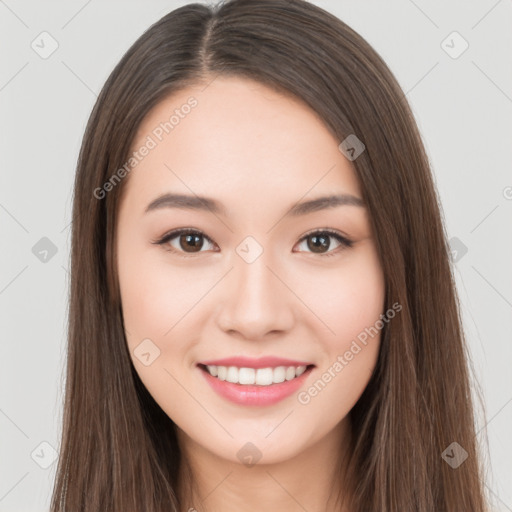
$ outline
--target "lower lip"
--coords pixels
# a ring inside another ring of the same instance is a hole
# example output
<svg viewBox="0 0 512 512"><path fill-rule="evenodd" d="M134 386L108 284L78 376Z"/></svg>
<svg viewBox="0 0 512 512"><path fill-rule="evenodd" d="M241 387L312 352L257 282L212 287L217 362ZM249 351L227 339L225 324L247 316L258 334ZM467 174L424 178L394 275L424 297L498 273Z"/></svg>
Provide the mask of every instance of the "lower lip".
<svg viewBox="0 0 512 512"><path fill-rule="evenodd" d="M250 385L243 385L221 380L210 375L208 371L199 367L201 372L213 390L223 397L239 405L262 406L268 406L276 403L286 398L294 393L301 387L313 368L311 365L302 375L291 380L266 386Z"/></svg>

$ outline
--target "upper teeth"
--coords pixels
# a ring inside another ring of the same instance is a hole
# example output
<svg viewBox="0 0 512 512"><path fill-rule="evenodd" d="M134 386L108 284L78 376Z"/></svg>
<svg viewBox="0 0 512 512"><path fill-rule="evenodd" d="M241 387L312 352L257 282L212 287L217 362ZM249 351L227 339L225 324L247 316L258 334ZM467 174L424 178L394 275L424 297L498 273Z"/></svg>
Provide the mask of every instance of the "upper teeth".
<svg viewBox="0 0 512 512"><path fill-rule="evenodd" d="M253 384L265 386L290 380L301 375L306 370L306 366L290 367L281 366L273 368L270 367L257 369L251 368L240 368L232 366L227 367L225 366L207 365L207 370L213 376L232 383L245 384L249 385Z"/></svg>

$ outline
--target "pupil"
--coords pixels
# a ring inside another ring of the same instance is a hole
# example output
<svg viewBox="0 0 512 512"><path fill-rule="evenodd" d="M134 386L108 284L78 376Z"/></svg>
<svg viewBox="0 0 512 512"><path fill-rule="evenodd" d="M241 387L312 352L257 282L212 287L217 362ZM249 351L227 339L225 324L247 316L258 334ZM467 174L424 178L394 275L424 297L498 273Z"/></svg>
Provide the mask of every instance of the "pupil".
<svg viewBox="0 0 512 512"><path fill-rule="evenodd" d="M308 248L313 252L322 252L322 249L329 249L329 237L324 235L313 235L308 238Z"/></svg>
<svg viewBox="0 0 512 512"><path fill-rule="evenodd" d="M180 240L180 244L182 248L186 249L187 245L185 244L189 244L188 247L193 249L187 252L196 252L200 250L202 245L202 236L197 234L188 234L186 235L181 235Z"/></svg>

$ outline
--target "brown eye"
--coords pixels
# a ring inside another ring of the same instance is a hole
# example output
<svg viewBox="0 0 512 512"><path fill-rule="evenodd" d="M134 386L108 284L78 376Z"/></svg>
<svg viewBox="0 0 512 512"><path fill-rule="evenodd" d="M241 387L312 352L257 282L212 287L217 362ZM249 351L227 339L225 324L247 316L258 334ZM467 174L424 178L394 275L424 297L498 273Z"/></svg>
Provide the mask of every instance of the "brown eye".
<svg viewBox="0 0 512 512"><path fill-rule="evenodd" d="M180 253L183 255L204 252L203 248L206 242L212 246L206 249L214 250L214 244L211 239L199 231L187 229L182 229L173 231L154 243L164 246L165 249L170 251Z"/></svg>
<svg viewBox="0 0 512 512"><path fill-rule="evenodd" d="M179 236L179 243L180 247L187 252L196 252L200 251L202 246L204 242L203 240L203 236L198 234L183 234Z"/></svg>
<svg viewBox="0 0 512 512"><path fill-rule="evenodd" d="M318 230L320 231L313 232L303 237L300 242L299 247L305 244L307 250L304 252L309 252L323 256L328 256L333 255L340 251L333 250L340 248L342 249L351 247L354 243L335 231L325 230ZM333 238L335 241L334 245L332 242Z"/></svg>
<svg viewBox="0 0 512 512"><path fill-rule="evenodd" d="M315 234L307 237L307 245L311 252L319 253L323 253L323 252L328 250L331 244L330 241L330 235L324 234L319 235Z"/></svg>

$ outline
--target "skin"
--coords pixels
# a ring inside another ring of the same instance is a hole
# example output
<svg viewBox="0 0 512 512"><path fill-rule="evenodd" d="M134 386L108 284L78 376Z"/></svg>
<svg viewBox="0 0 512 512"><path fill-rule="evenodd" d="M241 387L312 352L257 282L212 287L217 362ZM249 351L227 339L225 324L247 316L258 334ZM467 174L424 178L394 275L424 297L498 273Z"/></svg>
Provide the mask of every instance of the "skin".
<svg viewBox="0 0 512 512"><path fill-rule="evenodd" d="M271 406L242 406L229 402L211 390L197 364L205 360L241 355L252 357L271 355L311 362L316 366L301 389L306 390L328 370L365 328L374 325L384 311L384 279L365 206L344 205L295 216L284 215L293 204L337 192L363 197L352 163L338 149L339 142L311 109L299 101L246 78L218 77L207 86L199 85L174 93L155 107L142 122L132 147L138 149L157 126L192 96L199 102L128 175L120 205L116 233L120 289L127 342L136 371L155 400L176 424L179 443L191 466L197 490L187 498L184 510L236 511L241 510L323 511L335 509L328 500L332 490L342 485L333 468L350 447L349 412L366 387L377 360L381 334L374 337L308 404L299 403L297 393ZM145 213L146 206L165 191L211 197L224 204L226 215L180 208L161 208ZM309 247L304 235L329 227L354 242L352 247L342 247L334 237L320 254ZM198 253L176 236L166 247L152 243L177 228L193 228L207 235ZM248 264L235 250L250 234L264 251L254 262ZM161 353L146 367L133 352L147 338ZM257 464L248 468L237 456L238 451L249 441L263 454Z"/></svg>

